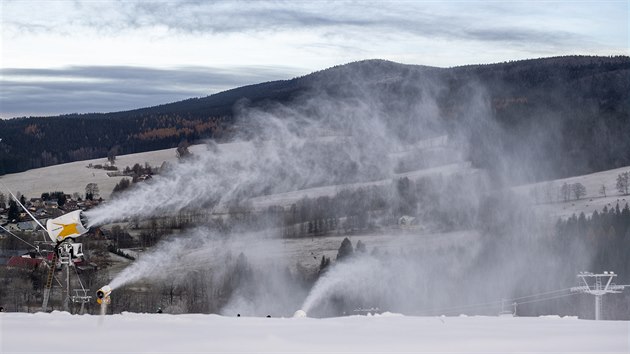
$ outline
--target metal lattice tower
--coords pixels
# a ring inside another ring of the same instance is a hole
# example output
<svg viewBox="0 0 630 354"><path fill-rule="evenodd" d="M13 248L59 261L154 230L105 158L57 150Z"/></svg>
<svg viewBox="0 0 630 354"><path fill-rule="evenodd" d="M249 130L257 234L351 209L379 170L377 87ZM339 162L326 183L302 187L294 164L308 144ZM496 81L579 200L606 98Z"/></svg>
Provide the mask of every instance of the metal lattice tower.
<svg viewBox="0 0 630 354"><path fill-rule="evenodd" d="M71 296L70 283L70 268L75 266L73 262L73 258L83 256L81 243L62 242L55 249L53 258L50 265L44 290L42 311L46 312L48 307L48 303L54 277L55 269L58 263L61 266L63 282L58 281L61 286L62 296L62 307L64 311L70 312L70 302L78 302ZM80 294L76 294L75 297L79 295Z"/></svg>
<svg viewBox="0 0 630 354"><path fill-rule="evenodd" d="M63 277L64 281L64 285L62 288L62 303L64 311L70 312L70 267L73 266L72 261L72 256L71 252L72 246L67 243L62 243L59 247L59 260L62 267Z"/></svg>
<svg viewBox="0 0 630 354"><path fill-rule="evenodd" d="M616 285L613 281L617 274L606 270L603 274L596 274L588 272L580 272L577 276L580 280L581 285L576 287L571 288L571 292L578 292L590 294L595 296L595 319L600 321L601 317L602 298L604 294L621 293L624 289L626 285Z"/></svg>

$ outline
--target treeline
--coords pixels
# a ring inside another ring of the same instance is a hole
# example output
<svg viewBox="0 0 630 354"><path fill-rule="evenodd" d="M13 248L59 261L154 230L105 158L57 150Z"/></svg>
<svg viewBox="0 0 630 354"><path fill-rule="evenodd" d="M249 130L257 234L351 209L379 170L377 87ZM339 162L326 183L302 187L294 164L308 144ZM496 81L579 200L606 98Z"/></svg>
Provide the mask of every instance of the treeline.
<svg viewBox="0 0 630 354"><path fill-rule="evenodd" d="M625 132L630 131L630 81L628 77L630 57L597 58L589 57L560 57L546 59L521 61L494 65L455 68L453 72L453 91L444 99L452 105L454 130L462 123L470 124L471 158L475 166L484 167L499 176L507 176L524 182L565 177L591 173L630 165L630 143ZM492 101L491 119L476 116L464 107L457 107L457 101L465 102L475 90L457 77L473 77L480 88L486 91Z"/></svg>
<svg viewBox="0 0 630 354"><path fill-rule="evenodd" d="M592 269L597 272L608 271L613 271L621 275L618 283L630 284L630 263L627 258L630 253L630 209L627 202L622 209L618 203L613 207L605 206L601 212L595 211L589 217L582 212L579 216L574 214L569 218L565 220L560 219L556 224L558 248L577 241L582 243L592 254Z"/></svg>
<svg viewBox="0 0 630 354"><path fill-rule="evenodd" d="M20 172L29 169L75 161L106 157L114 149L118 155L177 147L183 141L194 142L204 139L226 139L230 137L234 129L233 105L239 100L246 99L251 103L270 100L284 101L299 93L303 86L298 84L297 79L269 82L237 88L202 98L193 98L173 103L127 111L104 113L71 114L51 117L27 117L11 119L0 119L0 174Z"/></svg>
<svg viewBox="0 0 630 354"><path fill-rule="evenodd" d="M77 115L54 117L25 118L0 121L1 140L0 145L0 174L11 173L68 162L106 157L113 151L117 154L125 154L177 147L183 141L195 141L211 138L220 138L229 118L189 114L185 112L174 114L156 114L141 112L137 116L131 115L127 117L103 117L99 119L91 119L86 115Z"/></svg>

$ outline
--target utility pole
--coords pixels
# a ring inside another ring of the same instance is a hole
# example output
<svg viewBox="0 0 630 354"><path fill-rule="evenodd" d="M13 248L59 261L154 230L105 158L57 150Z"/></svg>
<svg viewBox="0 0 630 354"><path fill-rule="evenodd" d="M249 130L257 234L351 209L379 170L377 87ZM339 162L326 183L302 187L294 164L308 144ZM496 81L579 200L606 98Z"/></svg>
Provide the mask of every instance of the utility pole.
<svg viewBox="0 0 630 354"><path fill-rule="evenodd" d="M621 293L624 289L626 285L617 285L611 281L618 275L615 273L610 271L606 271L600 274L596 274L588 272L580 272L577 276L581 285L576 287L571 288L571 292L579 292L594 295L595 297L595 320L601 320L601 315L602 299L603 295L613 293Z"/></svg>

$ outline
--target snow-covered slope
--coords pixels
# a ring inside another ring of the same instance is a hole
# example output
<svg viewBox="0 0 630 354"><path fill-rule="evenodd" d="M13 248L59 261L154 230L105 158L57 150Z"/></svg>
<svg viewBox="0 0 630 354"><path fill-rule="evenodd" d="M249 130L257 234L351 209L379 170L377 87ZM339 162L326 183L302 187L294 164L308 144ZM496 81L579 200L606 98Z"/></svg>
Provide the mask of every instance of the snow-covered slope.
<svg viewBox="0 0 630 354"><path fill-rule="evenodd" d="M94 165L107 163L107 158L80 161L41 168L18 173L0 176L0 180L15 193L20 192L30 198L40 196L43 192L60 191L71 194L75 192L85 194L85 186L89 183L97 183L102 197L108 199L114 187L123 177L107 177L107 171L100 169L86 168L90 163ZM116 164L121 170L127 166L131 167L137 163L143 165L147 163L154 167L160 167L163 162L167 161L173 163L177 161L175 149L166 149L140 153L117 156ZM206 145L194 145L188 149L194 153L206 149ZM226 150L238 148L238 144L222 144Z"/></svg>
<svg viewBox="0 0 630 354"><path fill-rule="evenodd" d="M615 188L618 173L630 171L629 166L621 168L585 175L519 186L513 189L518 193L535 204L534 208L543 214L555 217L565 217L582 212L589 214L606 206L610 208L619 203L621 208L630 201L630 197L620 195ZM274 205L290 205L304 197L315 198L322 196L332 196L344 189L354 189L390 183L397 178L406 177L413 179L428 176L474 173L475 171L456 145L451 144L447 136L441 136L420 141L404 150L391 152L389 157L399 161L414 160L420 152L430 154L423 157L430 165L425 167L393 175L391 179L340 185L331 185L253 198L252 205L259 210ZM97 183L104 198L109 198L112 190L122 177L108 177L105 170L86 168L90 164L103 164L107 160L103 158L93 160L81 161L31 170L25 172L1 176L0 180L14 192L20 192L29 197L38 197L41 193L59 190L69 193L78 192L83 195L85 187L88 183ZM162 150L118 156L116 163L119 168L148 163L153 166L160 166L164 161L176 163L175 149ZM559 191L563 183L571 184L580 183L586 187L586 195L579 200L562 201ZM228 156L241 154L246 147L244 143L224 143L215 146L221 153ZM189 147L191 152L198 154L209 148L202 144ZM602 184L606 189L606 198L600 191ZM438 161L432 161L431 156L439 156Z"/></svg>
<svg viewBox="0 0 630 354"><path fill-rule="evenodd" d="M327 196L331 197L343 190L355 190L361 188L367 188L371 186L377 186L388 185L399 178L407 177L413 179L423 177L440 175L445 176L466 171L473 171L469 162L462 162L397 174L390 178L378 181L326 186L306 189L253 198L251 200L255 209L263 209L272 206L288 206L299 201L301 198L315 198Z"/></svg>
<svg viewBox="0 0 630 354"><path fill-rule="evenodd" d="M320 319L304 318L272 318L224 317L213 315L123 314L100 317L87 315L79 316L54 312L49 314L0 313L0 353L28 352L33 353L53 352L76 353L144 353L149 352L172 353L212 352L231 353L297 353L304 352L367 353L420 352L443 353L551 353L630 353L630 321L593 321L554 317L530 318L488 317L409 317L390 314Z"/></svg>
<svg viewBox="0 0 630 354"><path fill-rule="evenodd" d="M554 217L568 217L574 214L579 215L582 211L587 215L591 214L596 210L600 212L606 205L608 209L616 207L617 202L622 209L626 203L630 203L630 196L621 195L616 188L617 176L621 173L626 172L630 172L630 166L584 175L520 186L515 188L516 192L528 197L536 204L535 208L542 214ZM577 201L572 193L571 200L565 202L560 194L560 189L564 183L570 184L581 183L586 189L586 195ZM606 192L606 197L601 191L602 186L605 186Z"/></svg>
<svg viewBox="0 0 630 354"><path fill-rule="evenodd" d="M0 180L15 193L20 192L28 197L39 197L43 192L62 191L71 194L75 192L83 194L88 183L95 183L99 186L101 197L108 199L114 187L123 177L108 177L107 171L100 169L86 168L90 164L94 165L107 163L107 159L101 158L57 165L1 176ZM398 161L418 159L417 154L424 151L429 155L422 157L432 166L422 169L418 168L394 175L393 178L407 177L411 178L441 174L446 175L470 169L470 163L465 161L456 147L450 146L446 135L419 141L412 145L408 146L406 150L392 152L389 157ZM265 208L271 205L286 205L294 202L305 196L312 198L323 196L330 196L342 189L351 189L387 183L391 183L391 179L378 181L340 185L325 186L252 199L254 207ZM157 168L164 162L176 163L177 159L175 149L167 149L147 152L117 156L116 164L121 170L127 166L131 167L137 163L142 165L146 163ZM248 143L237 142L212 145L212 149L216 148L220 153L228 157L244 153ZM209 148L206 144L192 145L189 149L193 154L201 154ZM319 137L317 141L324 142L328 140L345 139L344 137Z"/></svg>
<svg viewBox="0 0 630 354"><path fill-rule="evenodd" d="M267 238L264 232L245 235L241 234L240 237L231 239L229 247L245 254L249 260L256 260L263 263L281 260L285 264L292 268L297 264L308 269L315 270L319 269L322 256L332 259L336 258L340 245L344 238L349 238L354 245L359 241L365 244L370 253L373 249L389 252L398 252L403 249L412 250L421 247L425 250L437 251L458 246L464 247L470 251L470 255L474 255L479 243L479 234L474 231L456 231L458 232L426 233L419 234L415 232L406 233L402 232L370 234L333 235L314 237L288 238ZM221 267L222 258L209 256L209 250L223 250L227 246L223 240L213 240L208 242L203 248L188 251L186 255L178 258L178 267L184 266L197 267L201 264L213 267ZM452 266L457 267L458 263Z"/></svg>

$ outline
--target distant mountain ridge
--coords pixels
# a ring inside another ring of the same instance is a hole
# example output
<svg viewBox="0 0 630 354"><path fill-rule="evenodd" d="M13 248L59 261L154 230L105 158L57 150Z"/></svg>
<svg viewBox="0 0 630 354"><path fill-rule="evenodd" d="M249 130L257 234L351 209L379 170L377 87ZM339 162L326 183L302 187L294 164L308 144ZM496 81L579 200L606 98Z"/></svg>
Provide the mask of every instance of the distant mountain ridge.
<svg viewBox="0 0 630 354"><path fill-rule="evenodd" d="M483 129L469 132L474 143L470 158L477 166L492 167L493 150L487 144L489 139L508 151L515 150L515 159L536 159L554 153L549 162L552 176L531 176L535 179L582 174L630 164L630 139L626 138L630 130L630 57L568 56L446 68L402 64L381 60L368 60L337 66L294 79L261 83L237 88L201 98L193 98L173 103L121 112L80 114L0 120L0 175L66 162L102 157L115 147L119 155L174 147L183 140L194 141L211 138L228 140L235 132L235 105L244 100L251 106L261 106L273 102L291 102L304 93L315 88L326 92L332 97L351 95L353 86L347 83L363 82L381 90L399 95L402 101L413 101L417 93L406 84L417 81L436 81L442 88L436 102L449 126L456 126L466 119L466 107L460 106L473 92L470 88L476 85L486 91L493 108L492 117L503 128L499 137L489 137ZM534 143L531 154L520 156L523 148L528 149L537 126L548 125L554 133Z"/></svg>

